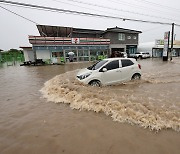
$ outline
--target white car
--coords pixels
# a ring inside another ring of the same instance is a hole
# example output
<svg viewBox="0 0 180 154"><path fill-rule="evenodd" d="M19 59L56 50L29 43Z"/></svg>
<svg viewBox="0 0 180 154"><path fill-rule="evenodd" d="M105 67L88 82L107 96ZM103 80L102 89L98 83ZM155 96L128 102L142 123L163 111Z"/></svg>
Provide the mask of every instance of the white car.
<svg viewBox="0 0 180 154"><path fill-rule="evenodd" d="M94 86L108 85L112 85L118 83L131 80L134 79L140 79L141 77L141 65L133 58L109 58L102 60L87 68L80 70L77 75L77 79L85 84L88 84Z"/></svg>
<svg viewBox="0 0 180 154"><path fill-rule="evenodd" d="M146 58L150 58L150 53L148 52L146 52Z"/></svg>
<svg viewBox="0 0 180 154"><path fill-rule="evenodd" d="M150 54L147 52L136 52L138 53L130 54L129 57L134 58L140 58L141 59L150 58Z"/></svg>

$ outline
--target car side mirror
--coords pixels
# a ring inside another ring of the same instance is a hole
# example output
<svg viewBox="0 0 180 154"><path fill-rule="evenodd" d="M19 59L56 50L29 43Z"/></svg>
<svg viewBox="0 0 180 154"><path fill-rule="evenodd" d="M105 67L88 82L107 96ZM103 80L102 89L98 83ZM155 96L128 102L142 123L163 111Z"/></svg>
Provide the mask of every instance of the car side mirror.
<svg viewBox="0 0 180 154"><path fill-rule="evenodd" d="M102 70L103 72L107 72L107 68L103 68Z"/></svg>

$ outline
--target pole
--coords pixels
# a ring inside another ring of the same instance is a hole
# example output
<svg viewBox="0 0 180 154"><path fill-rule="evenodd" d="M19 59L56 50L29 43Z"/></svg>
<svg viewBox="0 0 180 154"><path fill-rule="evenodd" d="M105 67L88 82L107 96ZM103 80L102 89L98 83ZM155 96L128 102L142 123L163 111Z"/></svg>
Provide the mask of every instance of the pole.
<svg viewBox="0 0 180 154"><path fill-rule="evenodd" d="M174 35L174 23L172 23L172 27L171 36L171 43L170 56L170 62L172 59L172 55L173 49Z"/></svg>

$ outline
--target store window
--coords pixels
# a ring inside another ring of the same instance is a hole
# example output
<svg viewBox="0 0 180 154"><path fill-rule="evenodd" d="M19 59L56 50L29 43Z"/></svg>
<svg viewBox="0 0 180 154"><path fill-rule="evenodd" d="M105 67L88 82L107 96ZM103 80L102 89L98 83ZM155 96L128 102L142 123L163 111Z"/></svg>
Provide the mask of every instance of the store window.
<svg viewBox="0 0 180 154"><path fill-rule="evenodd" d="M52 57L64 57L63 52L52 52Z"/></svg>
<svg viewBox="0 0 180 154"><path fill-rule="evenodd" d="M84 50L84 56L89 56L89 51L88 50Z"/></svg>

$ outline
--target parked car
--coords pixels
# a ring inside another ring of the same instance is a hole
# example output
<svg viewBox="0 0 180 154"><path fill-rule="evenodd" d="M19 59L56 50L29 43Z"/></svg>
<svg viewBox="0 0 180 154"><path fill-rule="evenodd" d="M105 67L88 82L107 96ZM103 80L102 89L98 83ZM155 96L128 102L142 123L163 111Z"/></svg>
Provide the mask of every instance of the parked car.
<svg viewBox="0 0 180 154"><path fill-rule="evenodd" d="M129 57L139 59L137 58L143 59L151 57L149 56L151 55L147 52L139 52L131 54L130 53Z"/></svg>
<svg viewBox="0 0 180 154"><path fill-rule="evenodd" d="M150 58L150 53L148 52L146 52L146 58Z"/></svg>
<svg viewBox="0 0 180 154"><path fill-rule="evenodd" d="M93 86L110 85L116 84L122 82L132 80L136 80L141 78L141 66L135 59L131 58L109 58L102 60L87 68L80 70L77 74L77 79L85 84L88 84Z"/></svg>

